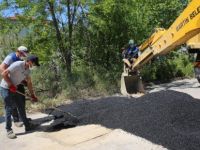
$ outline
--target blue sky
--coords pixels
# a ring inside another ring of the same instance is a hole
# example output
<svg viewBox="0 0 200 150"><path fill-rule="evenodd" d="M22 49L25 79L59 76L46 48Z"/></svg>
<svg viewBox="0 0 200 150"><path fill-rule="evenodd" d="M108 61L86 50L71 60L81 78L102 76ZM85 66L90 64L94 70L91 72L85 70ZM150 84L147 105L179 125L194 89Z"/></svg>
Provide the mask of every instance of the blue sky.
<svg viewBox="0 0 200 150"><path fill-rule="evenodd" d="M19 9L17 10L11 7L12 8L10 8L6 10L0 11L0 14L4 17L14 16L16 13L21 13L21 11ZM3 1L4 0L0 0L0 5Z"/></svg>

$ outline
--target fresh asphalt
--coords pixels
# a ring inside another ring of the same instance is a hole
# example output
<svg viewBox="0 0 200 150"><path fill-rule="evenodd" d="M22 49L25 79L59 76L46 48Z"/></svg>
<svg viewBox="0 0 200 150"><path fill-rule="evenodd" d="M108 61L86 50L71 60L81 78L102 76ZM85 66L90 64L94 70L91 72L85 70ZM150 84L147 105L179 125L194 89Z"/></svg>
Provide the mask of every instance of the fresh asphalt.
<svg viewBox="0 0 200 150"><path fill-rule="evenodd" d="M183 80L177 81L171 83L147 87L149 93L139 98L129 97L115 96L103 98L76 101L72 104L59 107L61 109L76 115L79 119L75 127L69 128L66 123L61 126L56 126L60 129L55 131L53 130L45 130L46 127L51 128L55 127L51 121L48 125L44 124L34 132L28 134L24 134L24 128L14 128L14 130L17 134L18 138L14 140L10 140L6 138L4 128L3 118L0 118L0 128L2 132L0 132L0 141L1 149L10 150L17 147L17 149L57 149L90 150L94 149L105 150L109 149L110 150L122 149L126 150L139 149L151 149L155 150L168 149L199 149L200 145L200 129L199 125L200 121L200 104L199 83L194 79L187 79ZM47 115L37 113L39 114L31 114L31 118L39 118L48 121ZM53 115L56 115L56 110Z"/></svg>

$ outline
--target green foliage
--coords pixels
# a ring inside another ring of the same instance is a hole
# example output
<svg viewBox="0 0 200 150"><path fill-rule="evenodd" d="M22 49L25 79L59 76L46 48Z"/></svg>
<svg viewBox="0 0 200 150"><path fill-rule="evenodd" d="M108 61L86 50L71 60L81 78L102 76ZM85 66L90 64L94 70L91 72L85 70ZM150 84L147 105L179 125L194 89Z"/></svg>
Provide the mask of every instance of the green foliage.
<svg viewBox="0 0 200 150"><path fill-rule="evenodd" d="M57 38L58 34L51 17L50 8L47 1L12 0L12 1L3 0L0 4L0 10L8 10L12 8L14 12L20 12L15 21L0 14L0 37L1 61L10 49L14 50L20 45L24 45L31 49L31 53L37 54L40 58L42 65L38 70L33 72L32 78L36 89L48 89L48 92L38 93L42 99L48 99L61 95L67 97L74 98L88 96L101 95L114 93L119 91L119 82L123 66L121 54L120 50L130 39L134 39L138 45L145 41L152 33L155 27L163 27L168 28L180 13L186 5L187 0L134 0L88 0L74 1L70 1L70 11L76 7L78 8L75 14L74 21L71 28L68 20L67 1L58 1L50 0L53 4L58 24L58 28L61 34L61 40L64 48L62 52ZM142 73L144 81L167 81L176 77L180 77L191 76L192 72L192 67L189 56L176 52L166 56L156 59L142 69ZM66 70L66 63L62 57L70 56L70 51L72 56L67 59L72 58L72 71L71 76L68 76ZM70 13L72 17L73 11Z"/></svg>
<svg viewBox="0 0 200 150"><path fill-rule="evenodd" d="M177 52L173 52L167 56L164 56L152 61L151 63L147 65L141 70L142 72L143 80L146 81L154 81L165 82L169 81L174 78L181 77L192 77L193 75L193 68L191 58L187 55L183 53Z"/></svg>
<svg viewBox="0 0 200 150"><path fill-rule="evenodd" d="M149 6L150 4L149 10L150 8L150 16L149 20L150 26L155 27L160 27L169 28L169 27L179 15L183 9L184 5L184 4L179 1L181 0L164 0L166 1L158 0L152 0L154 1L150 1Z"/></svg>

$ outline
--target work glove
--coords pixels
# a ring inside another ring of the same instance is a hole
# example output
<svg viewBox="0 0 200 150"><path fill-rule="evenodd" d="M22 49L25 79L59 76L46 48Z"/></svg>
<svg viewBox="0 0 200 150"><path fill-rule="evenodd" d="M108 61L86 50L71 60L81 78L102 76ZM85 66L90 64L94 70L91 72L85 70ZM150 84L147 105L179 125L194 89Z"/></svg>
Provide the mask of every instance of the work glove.
<svg viewBox="0 0 200 150"><path fill-rule="evenodd" d="M17 87L13 85L12 84L9 88L10 92L15 93L16 93L17 89Z"/></svg>
<svg viewBox="0 0 200 150"><path fill-rule="evenodd" d="M24 79L21 83L22 85L27 86L27 81L25 80Z"/></svg>
<svg viewBox="0 0 200 150"><path fill-rule="evenodd" d="M31 96L31 101L34 102L38 102L38 98L33 94Z"/></svg>

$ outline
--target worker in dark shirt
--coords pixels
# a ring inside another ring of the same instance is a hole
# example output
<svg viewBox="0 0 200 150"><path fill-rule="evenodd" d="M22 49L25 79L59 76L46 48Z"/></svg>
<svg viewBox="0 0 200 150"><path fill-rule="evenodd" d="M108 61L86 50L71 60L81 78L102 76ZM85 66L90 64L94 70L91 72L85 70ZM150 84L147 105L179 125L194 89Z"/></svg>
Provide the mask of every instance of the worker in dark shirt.
<svg viewBox="0 0 200 150"><path fill-rule="evenodd" d="M132 40L129 40L128 46L126 48L122 48L123 51L122 52L123 62L124 60L125 64L127 64L128 67L131 67L131 64L133 64L136 58L137 59L139 55L139 48L135 45L134 40L130 39Z"/></svg>

